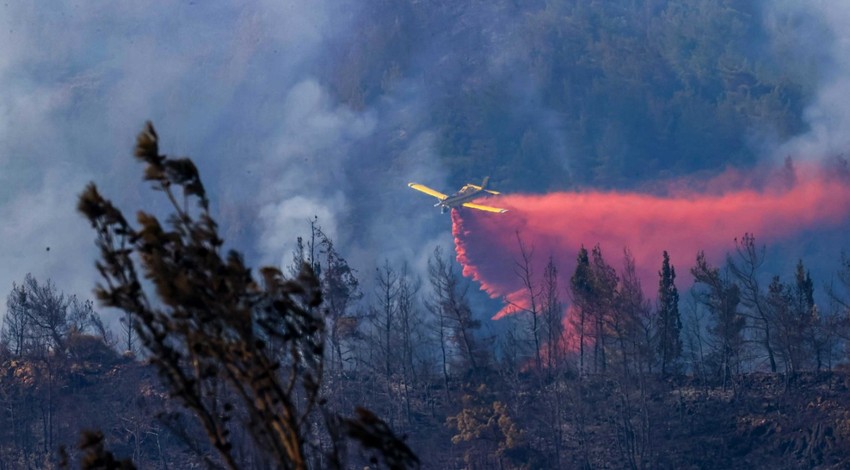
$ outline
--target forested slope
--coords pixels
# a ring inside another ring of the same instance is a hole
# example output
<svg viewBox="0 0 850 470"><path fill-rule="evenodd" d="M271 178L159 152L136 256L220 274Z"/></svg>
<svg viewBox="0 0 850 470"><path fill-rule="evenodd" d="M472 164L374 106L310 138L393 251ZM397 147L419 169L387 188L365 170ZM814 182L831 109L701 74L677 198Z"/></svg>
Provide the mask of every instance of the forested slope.
<svg viewBox="0 0 850 470"><path fill-rule="evenodd" d="M502 185L517 190L563 188L573 186L616 187L703 170L717 171L728 165L746 166L754 163L765 144L781 141L804 130L801 112L817 81L821 63L798 52L791 36L804 18L779 18L789 24L769 24L759 2L689 1L586 2L569 0L560 2L367 2L361 15L362 28L328 60L327 81L342 101L356 107L370 106L400 87L416 86L427 99L424 124L438 129L439 155L456 185L472 175L492 174Z"/></svg>
<svg viewBox="0 0 850 470"><path fill-rule="evenodd" d="M850 328L850 261L832 246L832 266L820 266L814 278L807 259L772 259L753 233L729 241L725 260L708 259L701 251L671 261L666 252L657 254L658 277L642 287L629 252L604 253L592 238L565 255L576 260L569 272L515 236L522 256L505 260L525 287L525 301L503 305L511 314L495 323L447 248L394 229L414 219L391 187L415 166L430 168L452 186L489 174L500 190L541 193L556 189L652 188L657 181L686 175L695 183L733 167L747 171L784 141L807 131L805 111L829 65L820 55L808 56L794 38L800 30L819 31L815 17L768 13L763 2L691 0L585 1L367 1L351 11L353 31L328 37L327 57L310 65L317 80L296 89L319 99L327 88L338 113L356 122L351 130L328 116L318 124L342 128L350 158L324 160L306 151L287 163L295 176L315 158L306 181L320 191L333 185L334 227L324 231L322 218L305 223L290 263L251 271L238 249L225 255L214 217L216 207L238 212L240 205L210 204L193 161L160 156L152 126L141 133L135 154L147 165L144 180L154 182L176 212L161 220L142 213L137 229L90 186L79 206L95 227L100 246L101 303L121 310L112 330L103 324L99 308L30 275L10 291L0 334L0 469L57 467L62 445L76 464L82 456L75 446L81 429L101 429L108 448L142 468L193 468L203 464L259 469L283 462L295 468L324 468L340 460L351 466L380 462L370 452L337 448L354 428L385 438L373 450L401 435L425 468L842 468L850 464L850 380L844 367ZM251 393L267 398L270 389L279 395L260 404L304 411L283 434L296 444L274 448L278 458L294 448L300 460L275 459L267 449L281 443L251 431L281 417L255 406ZM383 247L403 244L416 259L384 256ZM350 263L352 248L334 238L334 230L346 241L371 240L357 246L358 265ZM437 231L447 226L421 217L409 226ZM253 212L244 210L230 219L251 226ZM550 260L543 272L531 270L531 257ZM846 161L838 157L834 178L846 178ZM419 134L425 141L422 161L413 142ZM224 171L218 184L225 187L236 178ZM148 264L143 278L137 276L133 263ZM263 201L275 210L293 206Z"/></svg>

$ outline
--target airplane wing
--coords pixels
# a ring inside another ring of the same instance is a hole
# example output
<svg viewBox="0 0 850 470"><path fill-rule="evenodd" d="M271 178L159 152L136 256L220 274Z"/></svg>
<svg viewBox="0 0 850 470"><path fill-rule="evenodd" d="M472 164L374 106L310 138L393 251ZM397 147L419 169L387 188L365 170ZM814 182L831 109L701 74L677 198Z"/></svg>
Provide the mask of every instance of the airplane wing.
<svg viewBox="0 0 850 470"><path fill-rule="evenodd" d="M507 212L507 210L499 208L471 203L464 203L463 206L468 208L480 210L489 212L502 213Z"/></svg>
<svg viewBox="0 0 850 470"><path fill-rule="evenodd" d="M442 201L448 198L448 196L435 190L423 185L416 183L409 183L408 186L413 189L427 194L437 198Z"/></svg>

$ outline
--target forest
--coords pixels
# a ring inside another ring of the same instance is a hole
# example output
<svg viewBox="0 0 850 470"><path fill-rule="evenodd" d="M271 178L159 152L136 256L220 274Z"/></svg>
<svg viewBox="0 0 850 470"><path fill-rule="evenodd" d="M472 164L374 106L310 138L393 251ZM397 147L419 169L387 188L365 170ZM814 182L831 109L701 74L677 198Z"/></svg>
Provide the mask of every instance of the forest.
<svg viewBox="0 0 850 470"><path fill-rule="evenodd" d="M624 2L567 1L544 2L376 2L364 10L362 31L329 62L334 71L328 74L329 85L341 101L360 108L380 99L387 90L411 80L426 88L428 116L439 129L439 154L453 179L448 183L460 186L465 175L492 174L495 180L518 190L541 190L573 186L624 187L671 176L755 164L760 149L753 148L751 140L783 140L804 130L802 112L824 68L796 44L796 29L816 20L803 16L783 15L768 29L762 2L644 0ZM570 162L563 161L564 146L570 148ZM425 51L409 52L425 43Z"/></svg>
<svg viewBox="0 0 850 470"><path fill-rule="evenodd" d="M680 298L676 269L663 252L655 303L646 298L627 249L622 270L608 263L599 247L579 248L575 272L562 273L550 258L542 277L530 273L530 252L523 248L515 273L528 289L528 301L513 312L503 335L489 334L475 315L468 296L470 281L462 277L450 254L434 247L424 279L386 260L374 268L374 292L362 293L358 273L314 220L286 270L264 266L256 279L238 251L224 253L199 173L191 159L160 155L156 131L149 125L139 136L135 156L147 165L143 175L171 202L173 211L164 225L151 213L139 212L137 229L91 184L80 194L78 210L92 222L101 256L96 265L104 278L95 291L102 306L122 309L121 331L107 329L92 303L62 292L49 281L28 276L9 293L0 336L2 359L2 468L51 468L77 462L84 468L190 468L196 465L231 468L342 468L371 462L393 468L739 468L756 463L774 468L839 467L850 462L846 408L850 376L842 366L849 329L850 260L843 257L824 306L815 302L815 283L801 259L794 270L762 284L765 250L750 233L736 240L723 266L712 265L700 251L688 271L693 280L685 302Z"/></svg>
<svg viewBox="0 0 850 470"><path fill-rule="evenodd" d="M412 134L425 133L436 157L416 164L436 168L451 188L488 173L499 188L518 193L594 190L664 192L672 181L709 181L731 168L745 173L765 164L765 156L811 128L806 113L834 64L807 51L798 36L825 43L833 39L813 13L773 11L762 2L691 0L481 2L369 0L351 11L352 34L328 35L321 59L308 67L323 91L346 111L382 116L369 134L344 148L352 158L319 160L318 166L299 154L288 169L327 191L344 175L342 211L303 220L283 263L265 267L247 236L268 234L251 226L268 213L225 200L246 177L201 156L175 157L163 150L178 132L145 124L132 150L146 189L130 206L108 174L77 190L77 214L90 224L98 281L92 292L70 292L47 276L24 275L10 287L0 326L0 469L73 468L468 468L472 469L843 468L850 466L850 372L847 367L850 314L850 259L842 246L827 246L829 260L795 257L744 226L715 257L709 246L675 259L662 249L651 267L639 265L628 246L610 250L591 237L555 256L536 250L516 228L514 252L491 252L521 289L519 298L486 299L454 247L422 234L390 236L401 225L447 231L438 213L425 215L386 188L410 167ZM846 183L849 175L843 154L820 155L835 180ZM804 156L780 156L778 168L790 168ZM799 236L821 241L815 227ZM836 230L843 244L846 214Z"/></svg>

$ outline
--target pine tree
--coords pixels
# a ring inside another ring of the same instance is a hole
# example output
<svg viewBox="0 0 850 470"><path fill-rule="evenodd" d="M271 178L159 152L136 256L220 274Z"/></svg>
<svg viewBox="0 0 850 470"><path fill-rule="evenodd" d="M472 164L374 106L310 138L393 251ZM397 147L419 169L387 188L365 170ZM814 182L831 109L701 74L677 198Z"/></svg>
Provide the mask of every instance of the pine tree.
<svg viewBox="0 0 850 470"><path fill-rule="evenodd" d="M579 252L577 267L571 279L571 292L574 305L578 311L579 318L573 320L577 327L580 338L580 369L584 369L584 343L590 332L593 336L594 372L605 372L608 362L606 349L612 335L611 326L617 295L618 278L615 270L605 262L599 245L595 245L589 256L587 251L583 246Z"/></svg>
<svg viewBox="0 0 850 470"><path fill-rule="evenodd" d="M668 253L664 251L659 283L658 304L658 339L657 346L660 359L662 376L666 376L682 353L682 345L681 336L682 324L678 306L679 296L675 281L676 276L675 269L671 264Z"/></svg>
<svg viewBox="0 0 850 470"><path fill-rule="evenodd" d="M584 361L585 353L584 349L587 333L587 322L590 305L588 300L591 296L593 287L591 270L588 252L586 248L582 246L577 257L577 265L574 273L570 280L570 292L578 318L571 319L579 335L579 368L580 374L585 375L585 370Z"/></svg>

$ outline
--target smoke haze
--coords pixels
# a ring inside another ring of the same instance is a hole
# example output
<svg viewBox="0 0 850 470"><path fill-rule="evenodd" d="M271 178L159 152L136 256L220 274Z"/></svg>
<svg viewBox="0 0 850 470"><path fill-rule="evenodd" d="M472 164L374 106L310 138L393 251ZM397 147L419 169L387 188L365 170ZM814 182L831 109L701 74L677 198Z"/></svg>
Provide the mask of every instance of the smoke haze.
<svg viewBox="0 0 850 470"><path fill-rule="evenodd" d="M421 179L439 182L444 176L435 162L432 133L422 124L414 85L398 86L378 104L357 109L339 102L322 83L330 48L355 33L358 2L257 2L247 6L203 6L174 1L158 3L156 7L100 2L71 6L56 4L48 8L11 2L0 8L0 190L0 215L4 220L0 250L0 296L31 272L38 279L51 278L62 291L88 296L95 282L93 233L75 210L76 196L88 181L96 181L104 194L132 214L137 208L166 209L142 184L140 169L131 157L132 145L145 120L151 119L159 131L162 151L177 156L189 155L196 161L213 200L213 210L230 245L247 253L251 263L289 264L296 237L307 232L314 215L327 233L353 257L352 265L375 262L378 233L368 215L358 226L350 226L367 205L374 212L389 206L369 192L376 183L401 194L407 181ZM444 226L427 225L427 215L413 209L418 201L393 198L400 205L398 223L386 226L387 256L417 258L415 243L450 242ZM391 154L370 144L404 128ZM365 177L351 168L382 168L382 178Z"/></svg>
<svg viewBox="0 0 850 470"><path fill-rule="evenodd" d="M405 184L414 180L446 191L490 173L503 191L567 189L598 173L608 188L634 183L622 177L605 179L603 171L583 165L582 156L603 152L629 178L634 145L619 122L606 122L580 131L597 132L608 146L596 150L577 144L577 116L609 101L554 106L544 84L587 83L570 75L575 63L546 63L560 44L569 44L578 25L552 27L552 37L528 25L558 21L568 6L520 7L509 2L452 2L282 1L220 6L174 1L158 2L156 6L98 1L72 5L10 2L0 7L0 212L4 224L0 230L0 296L29 272L39 279L51 278L65 292L87 295L95 283L93 233L74 209L77 195L89 180L129 213L143 206L157 209L130 154L136 133L149 118L158 128L164 152L195 159L213 200L213 211L230 246L246 252L250 263L287 264L297 236L305 234L314 215L354 267L368 274L379 259L406 260L421 274L434 244L450 245L449 222ZM811 128L791 141L774 142L767 153L772 159L810 152L829 157L842 151L849 134L845 91L850 64L844 53L850 15L846 6L821 2L772 2L762 5L778 50L794 50L797 57L817 57L812 99L803 117ZM556 228L533 225L538 213L523 213L523 202L535 200L556 216L556 206L572 207L585 200L607 215L602 223L587 211L585 221L566 216L560 226L576 244L597 233L612 264L624 244L639 249L629 232L601 237L622 215L660 239L666 221L653 228L650 217L665 210L686 211L687 200L590 191L539 196L508 196L516 210L507 214L525 237L559 238ZM497 241L512 250L514 228L488 225L488 218L464 214L469 262L487 273L482 256ZM774 215L752 228L733 226L715 236L726 246L748 229L765 238L787 220ZM681 154L677 175L694 165L716 171L729 161L700 160L700 155ZM799 193L772 194L754 191L774 202L751 208L768 211ZM698 207L721 221L721 197ZM637 168L646 182L668 169ZM646 249L647 269L655 270L660 254ZM708 129L706 141L691 144L695 153L716 137ZM641 217L626 213L629 204L647 208ZM481 230L494 230L493 240L483 241ZM479 117L487 113L500 116L496 123ZM818 211L817 226L832 220ZM539 258L545 257L543 241L535 248ZM734 201L745 206L745 190ZM584 234L570 230L581 222ZM806 69L793 79L807 79ZM829 207L841 212L840 200ZM680 251L694 248L681 241ZM736 136L750 129L731 129Z"/></svg>

